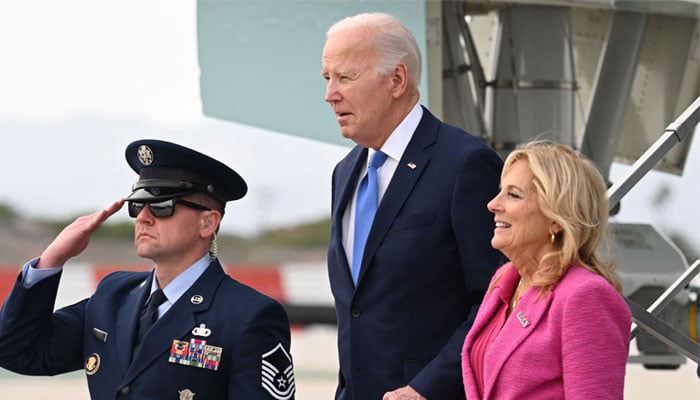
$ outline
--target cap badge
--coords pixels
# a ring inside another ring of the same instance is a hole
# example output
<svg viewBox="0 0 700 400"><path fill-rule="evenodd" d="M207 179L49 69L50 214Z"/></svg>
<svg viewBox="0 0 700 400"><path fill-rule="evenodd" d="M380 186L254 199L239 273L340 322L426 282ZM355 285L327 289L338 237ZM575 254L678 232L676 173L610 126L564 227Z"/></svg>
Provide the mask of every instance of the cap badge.
<svg viewBox="0 0 700 400"><path fill-rule="evenodd" d="M154 160L154 155L152 151L149 146L145 145L140 145L137 151L139 161L145 166L151 165Z"/></svg>

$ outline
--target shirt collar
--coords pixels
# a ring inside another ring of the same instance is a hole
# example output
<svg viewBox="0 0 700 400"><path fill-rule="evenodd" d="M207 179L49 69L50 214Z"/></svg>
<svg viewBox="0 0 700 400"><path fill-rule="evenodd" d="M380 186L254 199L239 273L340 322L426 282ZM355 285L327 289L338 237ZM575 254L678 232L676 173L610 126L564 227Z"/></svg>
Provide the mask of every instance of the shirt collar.
<svg viewBox="0 0 700 400"><path fill-rule="evenodd" d="M397 162L400 160L414 133L418 126L423 115L423 110L420 104L416 103L412 109L392 133L383 145L381 151L385 153L389 157ZM374 150L370 148L366 163L368 163L374 153Z"/></svg>
<svg viewBox="0 0 700 400"><path fill-rule="evenodd" d="M192 285L204 272L211 262L210 259L210 255L207 253L192 265L186 269L171 281L163 290L170 304L174 304ZM152 293L158 289L155 277L152 279L151 292Z"/></svg>

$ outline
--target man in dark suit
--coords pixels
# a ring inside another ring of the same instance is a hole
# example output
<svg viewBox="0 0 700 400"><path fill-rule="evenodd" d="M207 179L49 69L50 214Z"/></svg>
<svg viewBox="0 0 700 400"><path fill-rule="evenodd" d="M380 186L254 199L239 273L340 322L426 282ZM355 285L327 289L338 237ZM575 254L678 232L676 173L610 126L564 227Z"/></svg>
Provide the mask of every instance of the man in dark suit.
<svg viewBox="0 0 700 400"><path fill-rule="evenodd" d="M502 163L500 158L478 139L457 128L444 124L418 104L421 68L420 51L412 34L395 18L386 14L361 14L341 21L329 29L322 57L322 75L327 81L326 101L333 107L342 135L358 144L334 169L332 183L332 223L328 254L329 278L338 316L338 345L340 368L336 399L348 400L409 399L464 399L460 366L461 347L491 276L501 261L500 256L490 245L494 221L485 204L497 193ZM376 214L368 229L361 220L365 215L365 173L373 167L376 171ZM376 154L387 161L375 163ZM367 230L366 243L360 238Z"/></svg>
<svg viewBox="0 0 700 400"><path fill-rule="evenodd" d="M225 274L215 254L215 237L227 202L243 197L248 189L245 181L229 167L203 154L172 143L154 140L142 140L130 144L126 150L127 162L140 176L128 197L117 201L105 209L79 218L64 229L39 257L26 264L0 312L0 366L19 373L31 375L52 375L85 368L91 399L269 399L294 399L295 387L290 348L290 328L286 314L279 303L232 279ZM90 298L53 312L54 303L63 265L87 247L90 236L106 219L128 202L129 215L135 218L135 247L139 256L154 261L153 272L117 272L104 278Z"/></svg>

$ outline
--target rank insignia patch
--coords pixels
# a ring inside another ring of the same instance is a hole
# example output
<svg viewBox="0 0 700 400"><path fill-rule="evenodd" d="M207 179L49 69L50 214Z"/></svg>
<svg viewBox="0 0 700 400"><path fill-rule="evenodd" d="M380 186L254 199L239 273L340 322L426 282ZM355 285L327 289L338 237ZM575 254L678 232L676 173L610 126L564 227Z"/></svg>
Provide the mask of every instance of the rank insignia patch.
<svg viewBox="0 0 700 400"><path fill-rule="evenodd" d="M191 339L188 341L173 340L168 361L171 363L201 368L213 370L217 371L220 365L223 348L210 345L204 340L196 339Z"/></svg>
<svg viewBox="0 0 700 400"><path fill-rule="evenodd" d="M289 354L285 350L281 343L278 343L273 349L262 355L261 373L262 379L262 386L267 391L276 399L281 400L287 400L291 399L295 392L295 380L293 370L292 360Z"/></svg>

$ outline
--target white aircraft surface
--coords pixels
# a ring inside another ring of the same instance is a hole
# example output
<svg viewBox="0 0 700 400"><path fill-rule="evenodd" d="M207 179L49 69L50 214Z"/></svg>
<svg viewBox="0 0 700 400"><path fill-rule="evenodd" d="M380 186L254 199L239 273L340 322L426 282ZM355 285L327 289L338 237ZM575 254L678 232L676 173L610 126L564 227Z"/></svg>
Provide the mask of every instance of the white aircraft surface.
<svg viewBox="0 0 700 400"><path fill-rule="evenodd" d="M337 125L322 98L325 82L319 77L321 52L327 27L342 17L365 11L389 11L403 21L418 39L424 58L421 101L438 117L477 135L504 157L519 144L536 137L561 142L575 147L594 161L607 178L613 161L632 164L626 176L610 184L608 195L613 213L625 204L625 195L652 169L682 176L692 135L700 120L700 87L699 0L635 1L594 0L550 1L238 1L197 0L201 99L206 116L247 124L307 138L350 146L337 132ZM650 368L675 369L689 359L698 363L700 322L698 315L700 259L689 262L677 246L650 224L613 224L615 253L626 296L635 322L632 332L641 354L629 359ZM310 319L325 320L329 310L313 309Z"/></svg>

